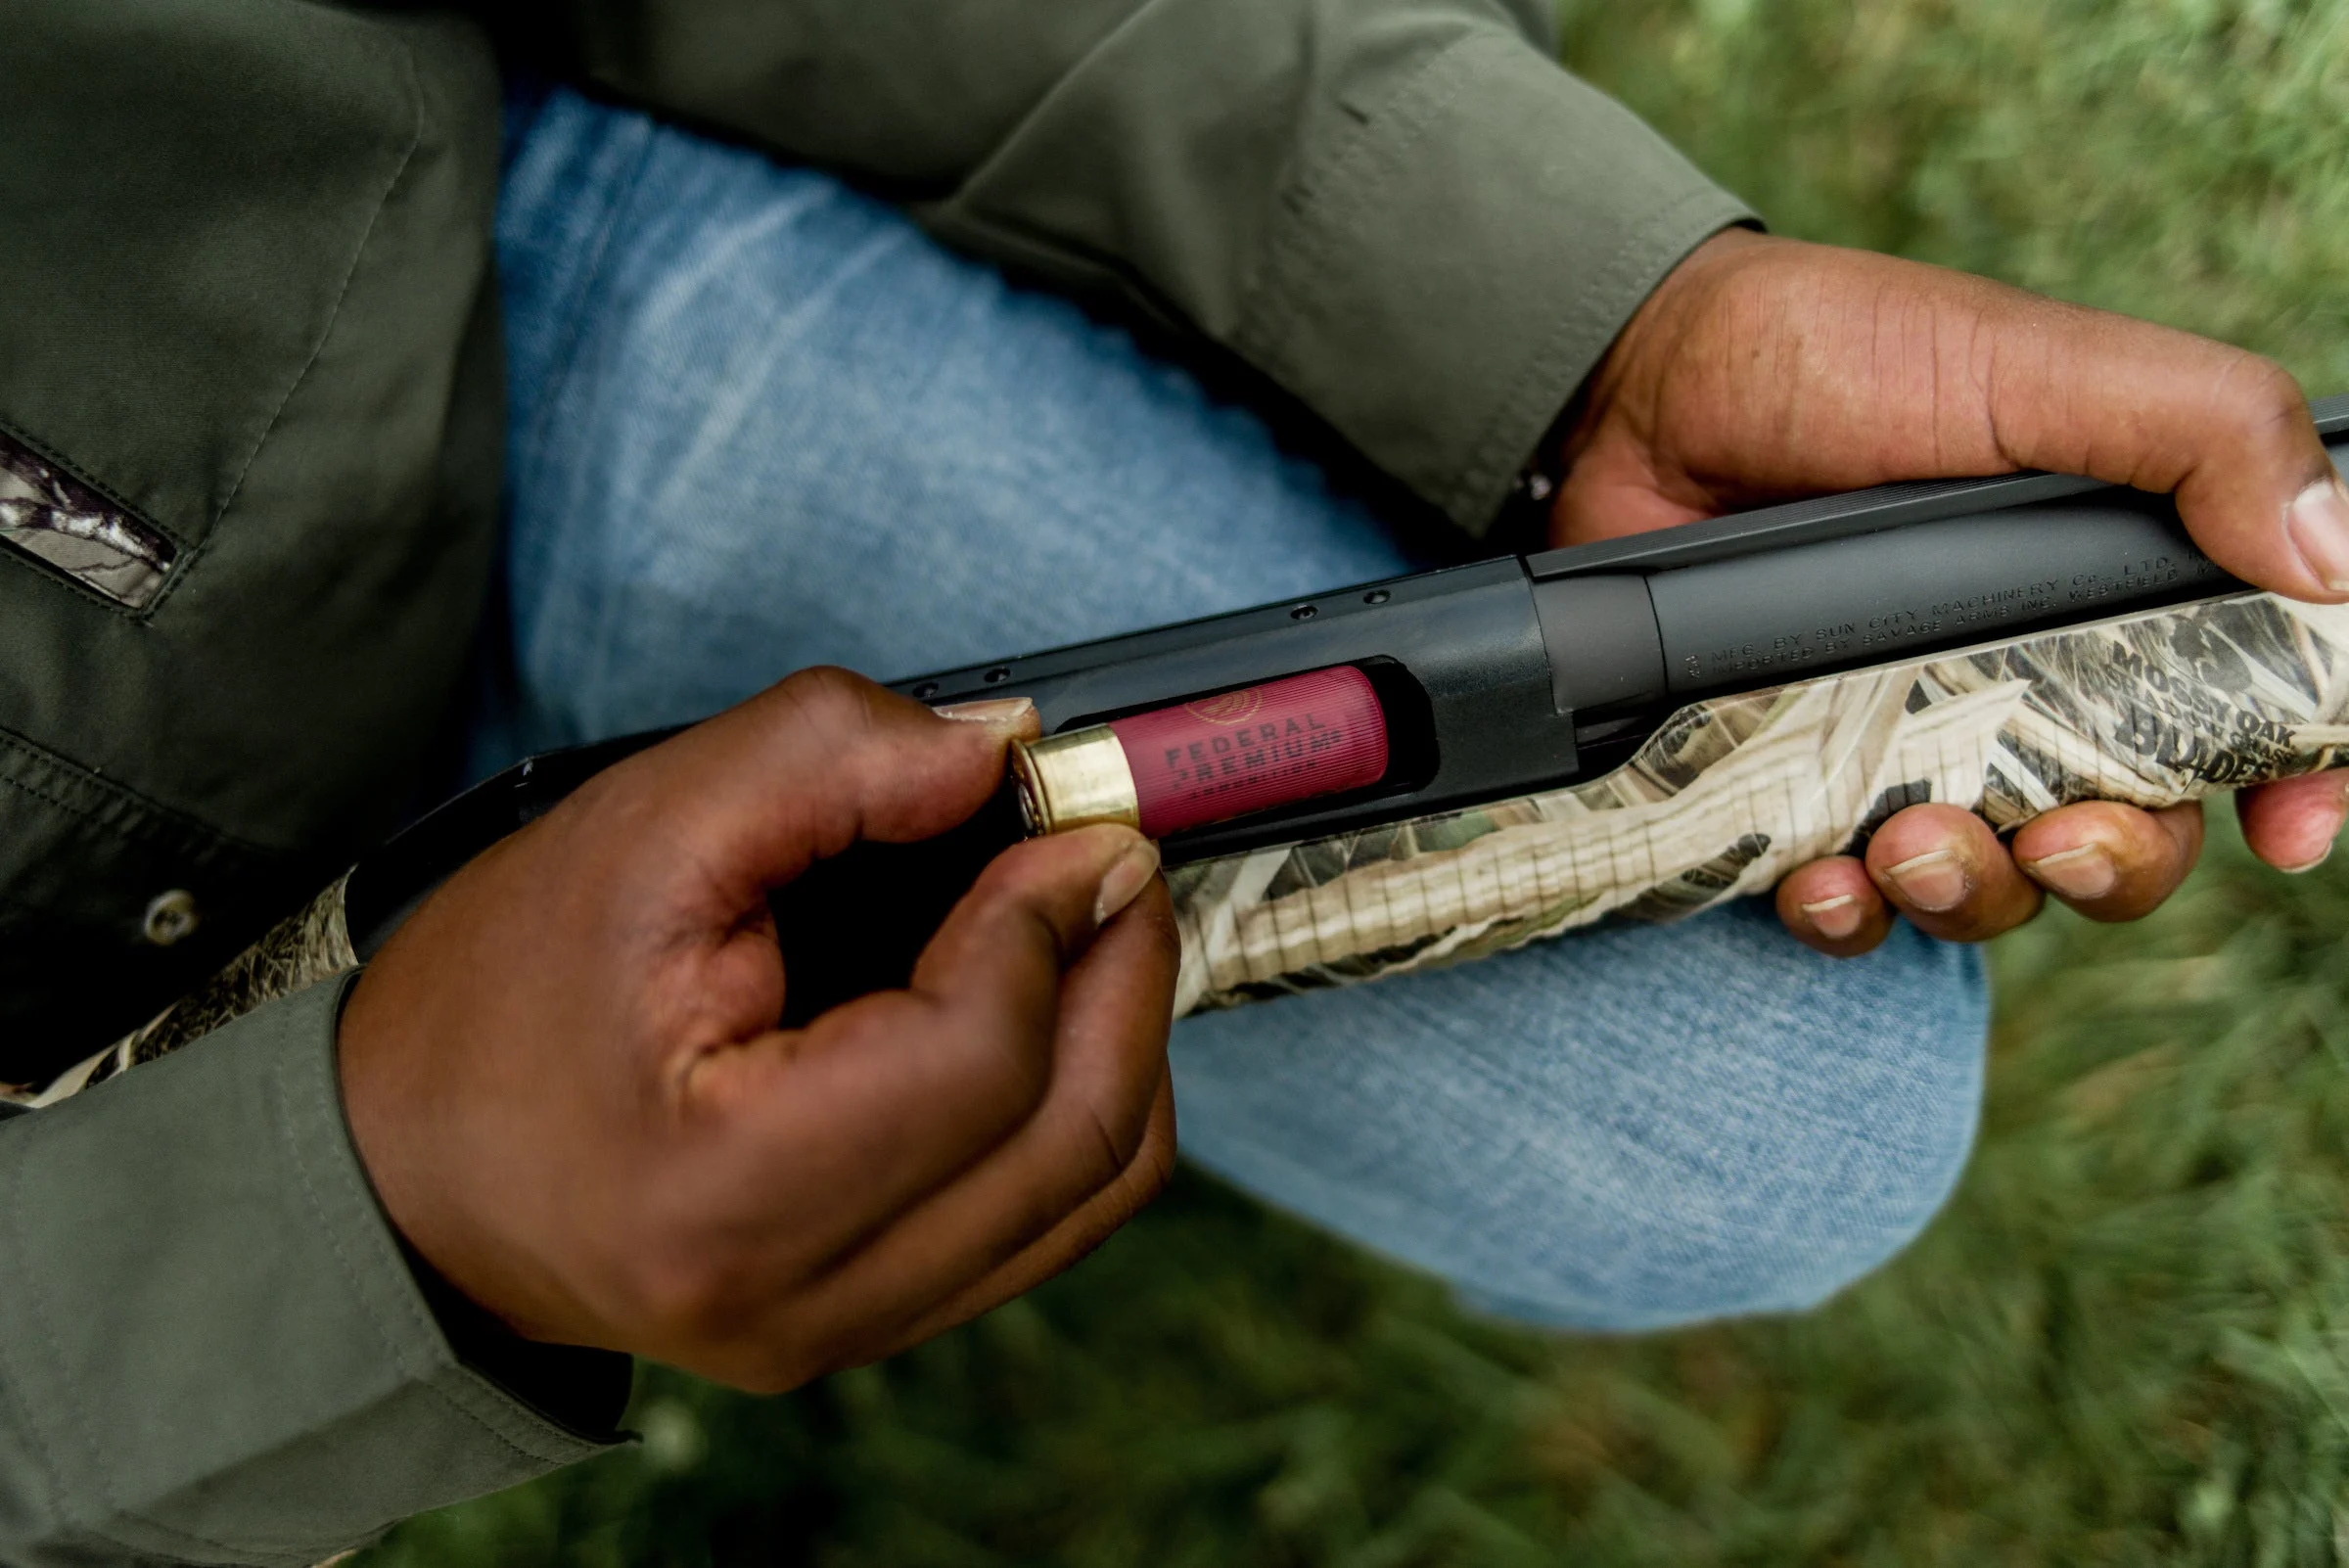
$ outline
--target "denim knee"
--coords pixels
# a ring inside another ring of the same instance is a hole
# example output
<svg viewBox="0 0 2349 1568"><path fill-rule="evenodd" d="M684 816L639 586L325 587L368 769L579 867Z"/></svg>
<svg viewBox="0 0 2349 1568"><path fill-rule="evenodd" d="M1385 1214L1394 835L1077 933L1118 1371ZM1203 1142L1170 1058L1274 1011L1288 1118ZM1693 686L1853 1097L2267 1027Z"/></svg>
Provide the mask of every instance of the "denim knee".
<svg viewBox="0 0 2349 1568"><path fill-rule="evenodd" d="M1197 1021L1176 1037L1176 1087L1186 1150L1211 1168L1366 1245L1447 1277L1472 1305L1523 1321L1595 1329L1634 1329L1814 1305L1893 1256L1926 1225L1960 1175L1977 1122L1988 1007L1978 955L1901 929L1876 955L1837 963L1798 947L1755 902L1670 929L1596 933L1479 964Z"/></svg>

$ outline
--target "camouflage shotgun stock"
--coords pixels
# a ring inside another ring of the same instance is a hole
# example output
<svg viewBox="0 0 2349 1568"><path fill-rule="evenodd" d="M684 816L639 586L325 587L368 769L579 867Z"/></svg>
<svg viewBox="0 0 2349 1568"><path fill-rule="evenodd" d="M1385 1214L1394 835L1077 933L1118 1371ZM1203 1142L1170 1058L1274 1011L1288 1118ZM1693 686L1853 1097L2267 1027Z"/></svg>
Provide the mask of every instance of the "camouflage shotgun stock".
<svg viewBox="0 0 2349 1568"><path fill-rule="evenodd" d="M1052 820L1050 759L1082 756L1086 811L1181 823L1161 841L1182 938L1178 1014L1468 959L1608 920L1668 921L1769 886L1803 860L1853 849L1900 807L1929 800L1963 805L2004 832L2059 805L2098 798L2156 807L2349 761L2349 608L2306 605L2248 589L2195 550L2167 500L2057 475L1900 485L1782 506L1599 544L1452 568L897 683L922 702L1031 696L1050 738L1023 772L1028 821ZM169 1047L250 1005L359 962L457 865L655 734L536 758L470 791L400 834L197 994L50 1086L51 1098ZM978 865L1023 831L1020 799L1010 788L968 825L927 846L859 846L773 897L794 988L787 1022L858 991L895 983ZM1316 715L1276 695L1322 671L1344 672L1348 702L1373 692L1377 751L1356 743L1326 790L1296 737ZM2315 406L2338 466L2349 464L2349 397ZM1217 816L1211 801L1229 782L1247 810Z"/></svg>

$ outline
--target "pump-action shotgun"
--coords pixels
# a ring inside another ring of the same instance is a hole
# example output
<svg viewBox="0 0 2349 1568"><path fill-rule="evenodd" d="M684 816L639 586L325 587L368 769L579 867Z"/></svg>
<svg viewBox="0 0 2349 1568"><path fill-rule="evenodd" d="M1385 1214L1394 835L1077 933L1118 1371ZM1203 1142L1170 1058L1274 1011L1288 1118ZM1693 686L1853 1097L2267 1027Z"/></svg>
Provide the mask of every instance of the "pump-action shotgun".
<svg viewBox="0 0 2349 1568"><path fill-rule="evenodd" d="M1803 860L1855 848L1893 810L1926 799L1966 806L2004 831L2056 806L2098 797L2153 807L2349 761L2349 608L2305 605L2248 588L2194 548L2169 500L2077 478L2030 474L1895 485L1760 510L1602 543L1444 569L896 683L928 704L1026 695L1036 703L1046 736L1015 757L1015 781L965 826L921 846L860 845L773 895L796 1022L848 995L902 982L922 942L990 855L1024 833L1122 819L1160 839L1184 943L1178 1012L1455 961L1607 920L1668 920L1769 886ZM271 995L361 962L442 878L657 733L537 757L488 780L407 827L199 992L59 1083L57 1093L166 1049ZM2349 471L2349 397L2314 407L2337 465Z"/></svg>

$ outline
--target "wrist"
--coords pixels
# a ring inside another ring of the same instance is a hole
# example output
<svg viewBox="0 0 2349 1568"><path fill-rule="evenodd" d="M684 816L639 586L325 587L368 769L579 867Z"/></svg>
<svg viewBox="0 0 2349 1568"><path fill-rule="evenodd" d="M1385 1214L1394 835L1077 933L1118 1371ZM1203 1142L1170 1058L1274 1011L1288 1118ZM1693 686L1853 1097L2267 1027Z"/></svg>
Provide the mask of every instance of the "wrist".
<svg viewBox="0 0 2349 1568"><path fill-rule="evenodd" d="M556 1315L539 1307L546 1293L528 1290L527 1248L494 1232L480 1199L493 1182L463 1131L461 1112L431 1078L431 1055L422 1041L453 1027L433 1014L429 971L420 974L405 962L396 940L351 986L337 1028L337 1067L345 1120L363 1176L438 1316L442 1299L460 1298L484 1316L530 1340L567 1340Z"/></svg>

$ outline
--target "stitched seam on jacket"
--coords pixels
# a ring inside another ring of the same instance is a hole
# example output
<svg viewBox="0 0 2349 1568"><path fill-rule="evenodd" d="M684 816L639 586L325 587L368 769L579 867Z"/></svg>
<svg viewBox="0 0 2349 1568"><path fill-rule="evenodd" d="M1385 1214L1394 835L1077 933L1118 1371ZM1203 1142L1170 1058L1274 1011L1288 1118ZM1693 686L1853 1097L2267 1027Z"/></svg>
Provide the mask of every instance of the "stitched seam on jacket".
<svg viewBox="0 0 2349 1568"><path fill-rule="evenodd" d="M51 1453L51 1437L36 1420L34 1405L18 1386L9 1369L10 1357L0 1349L0 1398L16 1412L20 1429L26 1434L34 1462L39 1470L49 1518L63 1525L71 1525L65 1503L63 1482ZM26 1254L20 1231L23 1207L18 1200L16 1172L5 1160L0 1160L0 1223L6 1226L12 1242L7 1255L20 1260ZM28 1126L12 1134L19 1139L29 1139L35 1130ZM38 1288L28 1273L25 1292L31 1297ZM30 1307L37 1315L40 1309L36 1301Z"/></svg>
<svg viewBox="0 0 2349 1568"><path fill-rule="evenodd" d="M314 1179L296 1129L296 1112L291 1082L295 1052L288 1052L276 1065L272 1077L273 1097L278 1107L277 1130L299 1180L303 1194L361 1313L375 1332L392 1365L402 1378L414 1378L415 1374L389 1326L378 1314L359 1271L347 1252ZM339 1110L328 1102L320 1107L328 1114L339 1118ZM319 1091L322 1103L328 1098L323 1084Z"/></svg>
<svg viewBox="0 0 2349 1568"><path fill-rule="evenodd" d="M27 1308L62 1382L66 1384L69 1392L75 1391L70 1361L67 1360L37 1275L26 1270ZM65 1416L65 1426L88 1454L99 1498L109 1511L120 1511L104 1452L75 1414L81 1404L77 1397ZM33 1135L47 1130L36 1127L26 1130ZM24 1256L22 1247L16 1256Z"/></svg>
<svg viewBox="0 0 2349 1568"><path fill-rule="evenodd" d="M19 547L13 545L0 552L0 560L30 574L39 581L54 589L63 590L134 624L144 624L152 609L163 599L179 569L175 567L145 606L135 608L94 587L69 571L61 569ZM192 561L199 552L193 548L185 548L181 561Z"/></svg>
<svg viewBox="0 0 2349 1568"><path fill-rule="evenodd" d="M282 860L292 852L274 849L225 832L154 800L133 789L0 726L0 750L11 751L34 762L91 775L92 786L124 800L163 825L217 842L238 851ZM119 832L119 828L88 816L84 810L47 795L21 780L0 776L0 783L21 789L89 822L94 826Z"/></svg>
<svg viewBox="0 0 2349 1568"><path fill-rule="evenodd" d="M1128 256L1082 244L1046 225L1030 223L1010 214L990 214L970 205L970 192L988 181L1039 117L1049 113L1099 56L1119 46L1128 34L1147 25L1162 7L1172 6L1176 0L1142 0L1065 68L1027 108L1000 138L956 180L950 190L932 200L903 204L924 229L950 228L971 236L989 236L1006 253L1016 253L1042 279L1071 279L1070 257L1079 259L1086 270L1128 292L1146 315L1154 315L1230 352L1240 353L1252 282L1244 279L1234 297L1232 332L1222 340L1207 330L1190 311L1181 307ZM958 251L971 249L963 240L944 241Z"/></svg>
<svg viewBox="0 0 2349 1568"><path fill-rule="evenodd" d="M293 1053L289 1053L274 1076L280 1110L280 1130L300 1177L303 1191L361 1310L382 1342L394 1367L410 1382L431 1392L440 1403L490 1436L517 1457L533 1461L560 1456L541 1455L522 1447L512 1436L452 1397L440 1382L441 1365L416 1369L403 1355L390 1325L379 1313L358 1266L346 1250L313 1176L300 1141L294 1133L292 1088ZM314 1109L330 1129L344 1128L343 1112L335 1097L332 1066L319 1082ZM439 1331L420 1302L412 1297L405 1302L409 1327L436 1344L440 1340ZM339 1021L341 1006L357 972L335 983L338 992L334 1014Z"/></svg>
<svg viewBox="0 0 2349 1568"><path fill-rule="evenodd" d="M137 823L128 824L112 822L42 788L23 780L0 776L0 787L11 789L39 801L94 830L110 834L119 839L135 840Z"/></svg>
<svg viewBox="0 0 2349 1568"><path fill-rule="evenodd" d="M69 1411L67 1424L88 1453L99 1499L107 1513L148 1524L135 1510L124 1507L117 1494L105 1450L74 1413ZM70 1366L38 1284L28 1275L26 1295L28 1309L62 1380L71 1392L74 1383ZM145 1548L116 1535L97 1521L74 1519L53 1491L52 1512L62 1525L77 1525L94 1535L138 1556ZM237 1549L226 1544L158 1525L163 1534L205 1548L226 1553Z"/></svg>
<svg viewBox="0 0 2349 1568"><path fill-rule="evenodd" d="M0 776L0 787L11 789L39 801L94 829L111 831L114 826L86 809L75 806L41 788L22 780Z"/></svg>
<svg viewBox="0 0 2349 1568"><path fill-rule="evenodd" d="M365 259L392 198L403 180L425 136L426 101L412 51L403 44L402 52L413 114L410 138L394 169L380 192L366 227L341 280L326 320L299 373L285 389L264 427L242 462L206 534L179 571L172 575L148 608L150 612L194 572L206 557L225 519L237 504L251 470L278 427L295 394L304 386L334 334L353 280Z"/></svg>
<svg viewBox="0 0 2349 1568"><path fill-rule="evenodd" d="M299 1140L293 1135L292 1106L285 1082L291 1063L287 1059L274 1062L270 1080L279 1138L288 1153L332 1248L350 1285L361 1311L384 1343L392 1365L407 1376L407 1367L396 1347L374 1313L333 1227L324 1224L324 1211L300 1154ZM164 1538L225 1554L232 1559L296 1565L312 1556L307 1552L289 1553L212 1540L139 1510L124 1506L109 1482L105 1485L104 1498L108 1509ZM135 1553L144 1553L150 1548L99 1530L106 1539Z"/></svg>
<svg viewBox="0 0 2349 1568"><path fill-rule="evenodd" d="M1385 108L1354 125L1342 142L1316 164L1302 168L1294 180L1273 196L1274 221L1269 225L1264 253L1239 300L1231 346L1285 386L1293 383L1293 369L1268 318L1290 292L1288 278L1313 275L1337 245L1322 210L1329 192L1348 190L1350 171L1379 149L1392 145L1398 153L1412 146L1450 97L1426 91L1427 78L1456 52L1485 39L1481 32L1466 32L1436 50L1387 95ZM1283 225L1276 215L1285 208L1292 218Z"/></svg>
<svg viewBox="0 0 2349 1568"><path fill-rule="evenodd" d="M109 1514L149 1526L162 1536L207 1549L234 1555L242 1549L146 1517L137 1510L122 1505L103 1448L70 1410L66 1417L70 1430L89 1453L99 1500ZM27 1274L27 1308L45 1343L61 1380L71 1392L74 1379L54 1326L54 1315L48 1309L36 1279ZM52 1512L62 1525L79 1527L136 1556L149 1555L149 1547L124 1539L97 1521L76 1519L62 1505L58 1490L52 1489ZM12 1215L21 1212L21 1206L11 1203L5 1211ZM23 1135L37 1135L37 1130L28 1128ZM24 1255L20 1244L15 1256Z"/></svg>
<svg viewBox="0 0 2349 1568"><path fill-rule="evenodd" d="M1036 119L1052 110L1096 59L1119 45L1126 35L1143 26L1163 7L1172 7L1178 0L1136 0L1120 20L1076 55L1007 125L1003 134L952 181L951 188L933 201L913 205L938 209L960 203L965 193L990 175L1009 149L1020 142Z"/></svg>

